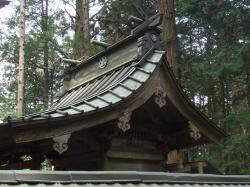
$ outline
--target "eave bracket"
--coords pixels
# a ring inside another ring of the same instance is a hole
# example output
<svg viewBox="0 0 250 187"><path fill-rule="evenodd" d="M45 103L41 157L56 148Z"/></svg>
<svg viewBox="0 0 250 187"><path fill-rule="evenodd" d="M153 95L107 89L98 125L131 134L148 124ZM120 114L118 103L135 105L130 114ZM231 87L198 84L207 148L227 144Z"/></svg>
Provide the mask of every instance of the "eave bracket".
<svg viewBox="0 0 250 187"><path fill-rule="evenodd" d="M53 149L59 153L60 154L61 154L66 151L68 150L68 141L71 135L72 134L67 134L65 135L64 135L56 137L53 138L54 143L53 144Z"/></svg>
<svg viewBox="0 0 250 187"><path fill-rule="evenodd" d="M130 121L132 113L133 112L127 111L123 113L118 119L118 128L119 128L124 132L125 132L131 128L130 123Z"/></svg>

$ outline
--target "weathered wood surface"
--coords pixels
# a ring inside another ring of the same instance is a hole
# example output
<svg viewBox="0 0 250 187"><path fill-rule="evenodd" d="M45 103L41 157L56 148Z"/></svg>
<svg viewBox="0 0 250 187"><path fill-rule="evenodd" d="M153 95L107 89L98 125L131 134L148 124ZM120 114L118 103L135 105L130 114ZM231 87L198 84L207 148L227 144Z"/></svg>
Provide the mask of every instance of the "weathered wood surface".
<svg viewBox="0 0 250 187"><path fill-rule="evenodd" d="M95 79L96 75L100 76L101 75L114 69L122 65L135 59L137 54L137 45L136 47L137 42L135 41L131 43L130 43L122 48L116 50L112 53L107 55L103 55L103 56L96 59L91 63L86 64L83 68L76 71L72 74L68 84L67 89L71 89L79 84L82 84L87 81ZM107 58L107 67L105 68L100 68L99 65L100 60L104 57Z"/></svg>

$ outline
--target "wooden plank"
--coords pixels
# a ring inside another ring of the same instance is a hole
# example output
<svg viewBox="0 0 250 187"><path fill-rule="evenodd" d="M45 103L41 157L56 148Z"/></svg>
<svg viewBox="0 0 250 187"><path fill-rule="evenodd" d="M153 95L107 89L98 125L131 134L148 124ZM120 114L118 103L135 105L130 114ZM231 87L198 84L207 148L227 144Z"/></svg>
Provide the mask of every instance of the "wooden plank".
<svg viewBox="0 0 250 187"><path fill-rule="evenodd" d="M106 100L100 96L97 96L97 98L106 103L109 105L113 105L111 104L113 103Z"/></svg>
<svg viewBox="0 0 250 187"><path fill-rule="evenodd" d="M80 109L79 109L76 107L72 105L71 104L70 108L78 112L83 113L84 111Z"/></svg>
<svg viewBox="0 0 250 187"><path fill-rule="evenodd" d="M127 63L133 60L136 55L137 51L137 42L135 39L135 41L117 50L113 53L106 56L108 60L108 64L106 68L104 68L100 69L98 65L101 58L99 58L95 59L95 61L89 64L82 69L77 70L79 71L74 72L71 79L69 85L70 83L69 89L70 89L75 86L90 79L91 79L97 75L104 74L102 73L108 72L112 69L118 67L122 64Z"/></svg>
<svg viewBox="0 0 250 187"><path fill-rule="evenodd" d="M98 109L99 107L94 105L89 102L84 100L83 103L95 109Z"/></svg>
<svg viewBox="0 0 250 187"><path fill-rule="evenodd" d="M136 90L129 87L122 83L119 83L119 85L128 90L132 92Z"/></svg>
<svg viewBox="0 0 250 187"><path fill-rule="evenodd" d="M111 90L108 91L108 92L122 100L125 98L123 97L120 95L119 95L113 91Z"/></svg>
<svg viewBox="0 0 250 187"><path fill-rule="evenodd" d="M129 76L129 78L136 82L140 83L140 84L144 83L142 81L132 76Z"/></svg>
<svg viewBox="0 0 250 187"><path fill-rule="evenodd" d="M150 75L152 72L146 71L145 69L137 67L139 68L136 69L146 74Z"/></svg>
<svg viewBox="0 0 250 187"><path fill-rule="evenodd" d="M48 118L47 119L51 118L51 115L49 114L41 113L40 116L44 118Z"/></svg>
<svg viewBox="0 0 250 187"><path fill-rule="evenodd" d="M69 115L67 114L69 113L58 109L56 110L55 111L55 112L63 115L65 116Z"/></svg>

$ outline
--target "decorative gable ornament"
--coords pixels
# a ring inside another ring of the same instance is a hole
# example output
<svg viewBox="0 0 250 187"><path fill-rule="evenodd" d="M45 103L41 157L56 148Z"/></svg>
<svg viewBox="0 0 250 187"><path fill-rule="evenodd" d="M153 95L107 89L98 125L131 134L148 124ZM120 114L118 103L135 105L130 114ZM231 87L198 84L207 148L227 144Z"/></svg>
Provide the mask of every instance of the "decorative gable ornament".
<svg viewBox="0 0 250 187"><path fill-rule="evenodd" d="M72 134L67 134L65 135L64 135L56 137L53 138L54 143L53 145L53 149L59 153L60 154L61 154L66 151L68 150L68 141L71 135Z"/></svg>
<svg viewBox="0 0 250 187"><path fill-rule="evenodd" d="M201 138L201 134L198 128L190 121L188 122L189 124L190 132L190 136L196 141Z"/></svg>
<svg viewBox="0 0 250 187"><path fill-rule="evenodd" d="M118 124L118 128L119 128L124 132L128 131L131 127L130 125L130 121L132 113L133 112L127 111L123 113L121 117L118 118L118 121L119 119L117 126Z"/></svg>
<svg viewBox="0 0 250 187"><path fill-rule="evenodd" d="M104 68L107 66L108 60L106 56L104 56L100 59L99 64L99 68L103 69Z"/></svg>
<svg viewBox="0 0 250 187"><path fill-rule="evenodd" d="M155 93L155 99L154 99L156 104L161 108L165 105L166 105L166 99L165 98L167 94L165 94L167 93L163 91L162 88L157 88L156 92Z"/></svg>

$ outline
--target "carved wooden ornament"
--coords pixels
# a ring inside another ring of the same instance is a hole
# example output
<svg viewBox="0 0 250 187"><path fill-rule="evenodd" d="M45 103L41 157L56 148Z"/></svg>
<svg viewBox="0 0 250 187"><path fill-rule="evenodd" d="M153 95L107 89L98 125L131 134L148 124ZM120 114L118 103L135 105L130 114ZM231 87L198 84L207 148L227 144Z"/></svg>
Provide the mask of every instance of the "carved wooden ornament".
<svg viewBox="0 0 250 187"><path fill-rule="evenodd" d="M66 151L68 150L68 141L71 135L72 134L67 134L65 135L64 135L56 137L53 138L54 143L53 145L53 149L59 153L60 154L61 154Z"/></svg>
<svg viewBox="0 0 250 187"><path fill-rule="evenodd" d="M104 68L107 66L108 60L106 56L105 56L101 58L99 62L99 68L103 69Z"/></svg>
<svg viewBox="0 0 250 187"><path fill-rule="evenodd" d="M161 88L157 88L155 94L155 102L161 109L165 104L166 106L166 101L165 96L166 98L166 92L164 92Z"/></svg>
<svg viewBox="0 0 250 187"><path fill-rule="evenodd" d="M130 121L132 113L132 112L127 111L123 113L121 117L118 118L118 124L117 124L120 129L124 132L125 132L130 129Z"/></svg>
<svg viewBox="0 0 250 187"><path fill-rule="evenodd" d="M198 141L197 140L201 138L201 134L198 128L190 121L188 122L189 124L190 131L190 135L194 140Z"/></svg>

